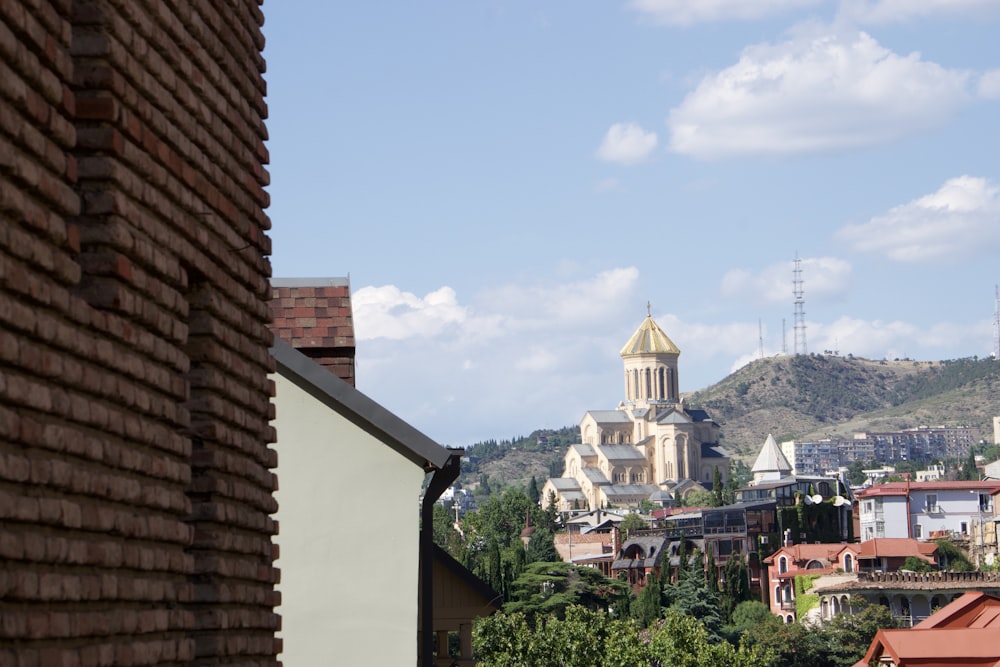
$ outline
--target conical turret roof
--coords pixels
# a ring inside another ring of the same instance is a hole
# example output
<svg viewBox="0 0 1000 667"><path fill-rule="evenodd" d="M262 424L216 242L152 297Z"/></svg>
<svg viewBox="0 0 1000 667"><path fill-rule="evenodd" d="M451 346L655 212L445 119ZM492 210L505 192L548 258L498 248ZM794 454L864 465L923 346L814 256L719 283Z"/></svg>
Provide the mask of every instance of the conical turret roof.
<svg viewBox="0 0 1000 667"><path fill-rule="evenodd" d="M653 320L648 313L646 318L619 354L623 357L635 355L660 354L680 354L680 350Z"/></svg>
<svg viewBox="0 0 1000 667"><path fill-rule="evenodd" d="M752 468L752 472L756 475L760 474L769 473L791 474L792 467L773 437L773 435L769 434Z"/></svg>

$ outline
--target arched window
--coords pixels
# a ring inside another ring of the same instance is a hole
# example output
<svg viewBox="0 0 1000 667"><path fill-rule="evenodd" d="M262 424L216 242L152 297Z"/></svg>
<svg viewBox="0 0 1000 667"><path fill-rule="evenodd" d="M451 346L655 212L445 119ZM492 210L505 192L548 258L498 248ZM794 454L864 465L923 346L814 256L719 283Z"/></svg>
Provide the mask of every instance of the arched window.
<svg viewBox="0 0 1000 667"><path fill-rule="evenodd" d="M783 574L788 571L788 564L786 556L781 556L778 561L779 569L779 573Z"/></svg>
<svg viewBox="0 0 1000 667"><path fill-rule="evenodd" d="M844 557L844 571L850 573L854 572L854 561L853 557L851 553L846 553Z"/></svg>

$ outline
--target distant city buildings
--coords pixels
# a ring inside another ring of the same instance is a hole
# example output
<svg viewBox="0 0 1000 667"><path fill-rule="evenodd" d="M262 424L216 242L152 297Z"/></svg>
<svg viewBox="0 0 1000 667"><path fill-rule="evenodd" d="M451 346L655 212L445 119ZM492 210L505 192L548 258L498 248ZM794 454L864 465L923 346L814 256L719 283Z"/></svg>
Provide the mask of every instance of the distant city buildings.
<svg viewBox="0 0 1000 667"><path fill-rule="evenodd" d="M937 460L963 458L967 456L977 437L976 429L964 426L941 427L923 427L890 432L859 433L852 438L830 438L812 441L788 441L781 443L782 452L792 465L797 474L809 475L822 474L857 462L887 464L903 462L932 462Z"/></svg>

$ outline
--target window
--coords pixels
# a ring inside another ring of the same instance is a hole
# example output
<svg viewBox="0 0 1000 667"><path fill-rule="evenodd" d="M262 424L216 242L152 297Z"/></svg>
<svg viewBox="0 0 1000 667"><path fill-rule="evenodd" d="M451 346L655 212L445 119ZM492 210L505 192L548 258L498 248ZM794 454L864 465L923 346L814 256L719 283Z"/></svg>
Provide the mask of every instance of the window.
<svg viewBox="0 0 1000 667"><path fill-rule="evenodd" d="M850 573L854 572L854 561L853 557L851 553L847 553L844 557L844 568L845 572Z"/></svg>
<svg viewBox="0 0 1000 667"><path fill-rule="evenodd" d="M787 557L781 556L778 561L779 569L779 573L786 573L788 569Z"/></svg>
<svg viewBox="0 0 1000 667"><path fill-rule="evenodd" d="M961 522L960 525L960 533L964 535L968 535L968 523L966 522Z"/></svg>
<svg viewBox="0 0 1000 667"><path fill-rule="evenodd" d="M915 524L913 528L913 537L916 539L922 539L923 535L922 534L922 528L921 524Z"/></svg>
<svg viewBox="0 0 1000 667"><path fill-rule="evenodd" d="M940 508L938 504L938 498L937 494L927 494L925 502L925 508L928 513L940 513Z"/></svg>
<svg viewBox="0 0 1000 667"><path fill-rule="evenodd" d="M979 493L979 512L992 512L992 496L989 494Z"/></svg>

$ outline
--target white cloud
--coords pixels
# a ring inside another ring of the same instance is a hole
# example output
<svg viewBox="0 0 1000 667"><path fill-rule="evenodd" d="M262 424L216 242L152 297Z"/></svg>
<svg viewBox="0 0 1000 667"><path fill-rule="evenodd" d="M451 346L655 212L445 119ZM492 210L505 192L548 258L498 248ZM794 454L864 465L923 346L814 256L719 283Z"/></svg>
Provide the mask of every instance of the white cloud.
<svg viewBox="0 0 1000 667"><path fill-rule="evenodd" d="M366 287L357 290L351 297L358 341L380 338L399 340L414 337L425 337L440 334L444 328L466 322L468 318L467 309L458 306L455 291L449 287L443 287L421 298L411 293L401 291L396 286Z"/></svg>
<svg viewBox="0 0 1000 667"><path fill-rule="evenodd" d="M656 132L648 132L636 123L616 123L611 126L606 133L597 151L597 156L604 161L613 162L628 165L636 164L644 160L655 150L658 140Z"/></svg>
<svg viewBox="0 0 1000 667"><path fill-rule="evenodd" d="M839 32L803 26L789 41L777 44L761 44L745 48L737 64L705 77L668 116L672 151L705 159L752 155L784 155L843 150L883 143L941 124L968 100L968 72L947 69L922 59L918 53L901 56L883 47L867 33L854 31Z"/></svg>
<svg viewBox="0 0 1000 667"><path fill-rule="evenodd" d="M748 20L776 14L799 8L818 5L820 0L632 0L629 4L630 8L649 18L656 23L664 25L687 26L699 23L734 20Z"/></svg>
<svg viewBox="0 0 1000 667"><path fill-rule="evenodd" d="M984 253L990 253L1000 249L1000 188L984 178L961 176L947 181L935 192L898 206L866 223L844 227L838 233L839 238L849 243L858 251L880 253L893 260L901 262L918 262L940 260L957 260Z"/></svg>
<svg viewBox="0 0 1000 667"><path fill-rule="evenodd" d="M858 23L867 24L883 24L937 16L983 16L997 13L998 6L995 0L842 0L839 11L840 18Z"/></svg>
<svg viewBox="0 0 1000 667"><path fill-rule="evenodd" d="M987 99L1000 100L1000 69L993 69L982 74L978 83L977 92L980 97Z"/></svg>
<svg viewBox="0 0 1000 667"><path fill-rule="evenodd" d="M586 409L613 405L621 398L617 390L621 362L616 353L645 313L635 291L639 274L633 266L608 270L577 280L564 280L555 284L504 285L478 293L473 303L461 303L453 289L445 286L422 298L392 286L361 288L352 297L359 342L357 352L357 387L428 435L455 444L469 444L479 439L525 435L508 431L518 424L556 427L576 423Z"/></svg>
<svg viewBox="0 0 1000 667"><path fill-rule="evenodd" d="M828 324L810 323L807 328L811 335L809 345L810 351L838 350L841 355L852 355L872 359L889 359L942 360L955 357L954 350L979 349L989 338L989 322L981 321L966 325L950 322L940 322L929 325L920 325L898 320L891 321L865 320L844 316Z"/></svg>
<svg viewBox="0 0 1000 667"><path fill-rule="evenodd" d="M739 268L729 270L722 276L721 291L724 296L736 300L759 304L792 303L794 299L793 274L794 264L792 260L773 264L755 272ZM811 298L821 297L827 300L844 295L850 286L852 271L850 263L841 259L830 257L801 258L800 267L802 271L803 287Z"/></svg>

